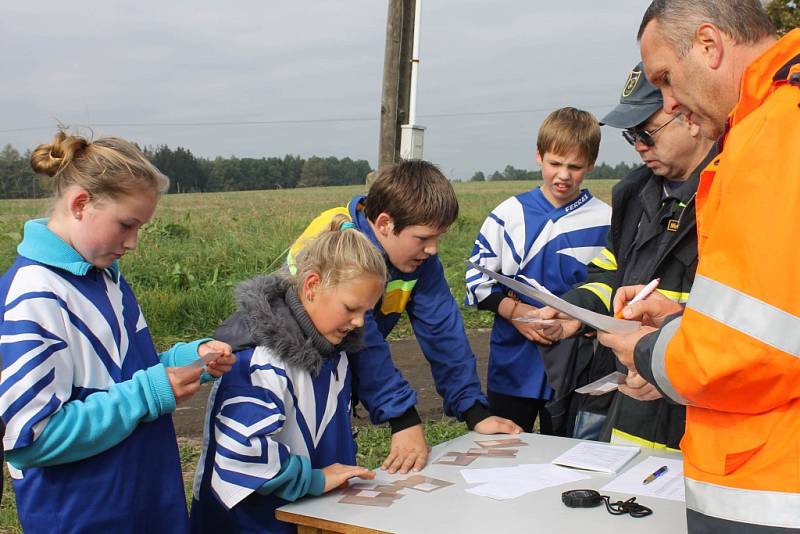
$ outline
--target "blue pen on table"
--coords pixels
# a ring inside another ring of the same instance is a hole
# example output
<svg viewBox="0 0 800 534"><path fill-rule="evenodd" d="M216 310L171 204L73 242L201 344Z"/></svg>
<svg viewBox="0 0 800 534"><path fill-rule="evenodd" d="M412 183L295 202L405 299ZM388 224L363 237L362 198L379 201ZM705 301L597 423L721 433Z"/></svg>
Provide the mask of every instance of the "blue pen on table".
<svg viewBox="0 0 800 534"><path fill-rule="evenodd" d="M662 475L667 472L668 468L667 466L662 466L654 472L645 478L642 483L647 484L653 481Z"/></svg>

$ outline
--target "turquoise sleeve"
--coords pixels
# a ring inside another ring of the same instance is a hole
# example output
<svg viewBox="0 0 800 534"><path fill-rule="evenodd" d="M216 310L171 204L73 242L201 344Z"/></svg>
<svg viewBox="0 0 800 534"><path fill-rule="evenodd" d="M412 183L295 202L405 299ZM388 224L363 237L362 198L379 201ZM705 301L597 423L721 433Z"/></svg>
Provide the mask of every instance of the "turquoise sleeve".
<svg viewBox="0 0 800 534"><path fill-rule="evenodd" d="M204 338L189 343L179 342L167 351L163 352L159 354L160 361L167 367L180 367L189 364L198 358L198 349L200 345L211 340L211 338ZM201 375L201 383L214 382L216 378L204 371Z"/></svg>
<svg viewBox="0 0 800 534"><path fill-rule="evenodd" d="M288 459L282 466L278 474L258 488L257 492L263 494L272 494L288 501L294 501L306 495L321 495L324 491L325 480L321 470L312 468L308 457L295 455L290 455Z"/></svg>
<svg viewBox="0 0 800 534"><path fill-rule="evenodd" d="M198 349L201 344L211 340L210 337L187 343L181 342L176 344L168 350L159 354L159 358L162 364L166 367L178 367L186 365L190 363L198 358Z"/></svg>
<svg viewBox="0 0 800 534"><path fill-rule="evenodd" d="M43 430L33 443L23 448L6 451L6 459L17 469L57 465L78 461L101 453L120 443L132 433L140 422L154 420L160 416L175 411L175 400L164 365L158 365L138 371L129 380L112 385L108 390L91 394L84 401L74 400L66 403L51 417Z"/></svg>

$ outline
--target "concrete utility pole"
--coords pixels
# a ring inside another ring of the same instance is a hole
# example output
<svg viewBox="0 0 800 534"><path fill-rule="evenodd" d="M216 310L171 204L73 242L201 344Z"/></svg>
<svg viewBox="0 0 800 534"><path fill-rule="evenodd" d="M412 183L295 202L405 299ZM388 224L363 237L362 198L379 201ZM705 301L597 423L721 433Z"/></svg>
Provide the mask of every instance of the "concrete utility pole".
<svg viewBox="0 0 800 534"><path fill-rule="evenodd" d="M400 155L401 125L408 121L409 104L411 91L412 53L414 38L414 24L416 0L388 0L388 8L381 108L378 168L399 161Z"/></svg>

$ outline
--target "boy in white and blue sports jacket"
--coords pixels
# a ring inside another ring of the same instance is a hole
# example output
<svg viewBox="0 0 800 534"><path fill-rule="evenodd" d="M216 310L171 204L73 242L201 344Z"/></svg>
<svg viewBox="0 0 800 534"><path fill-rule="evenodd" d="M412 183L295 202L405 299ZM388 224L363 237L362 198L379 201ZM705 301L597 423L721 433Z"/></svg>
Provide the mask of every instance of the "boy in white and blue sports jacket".
<svg viewBox="0 0 800 534"><path fill-rule="evenodd" d="M217 383L210 396L203 451L196 474L191 515L193 533L243 532L294 533L297 527L275 519L275 508L306 495L318 495L337 487L351 477L374 478L373 472L354 466L356 452L350 417L351 377L347 353L362 347L364 315L381 296L387 272L382 258L364 237L344 222L346 230L326 231L300 259L300 271L296 277L285 273L257 277L239 285L237 292L239 327L248 330L254 345L237 352L238 360L233 370Z"/></svg>
<svg viewBox="0 0 800 534"><path fill-rule="evenodd" d="M587 265L603 248L610 223L611 207L580 188L585 175L592 170L599 149L600 131L597 119L588 112L564 107L551 113L541 125L537 139L537 162L541 165L543 182L540 187L508 199L491 211L477 236L470 261L526 284L537 282L556 295L566 292L587 278ZM523 295L516 295L474 268L466 271L466 304L496 313L490 343L490 356L488 376L488 397L492 413L512 420L530 433L538 415L542 433L551 433L550 421L545 405L554 393L548 384L542 360L535 342L549 343L537 333L541 325L512 320L523 315L535 316L535 311L541 304Z"/></svg>
<svg viewBox="0 0 800 534"><path fill-rule="evenodd" d="M406 312L422 352L430 364L437 391L443 397L445 414L464 420L469 428L481 433L516 433L521 430L510 421L490 414L476 369L476 360L467 338L458 305L449 288L438 253L439 240L458 216L458 201L451 184L436 166L427 161L415 160L402 162L384 167L371 185L367 196L356 196L345 206L330 209L315 217L291 248L287 262L291 270L295 258L307 242L328 226L333 218L341 216L350 220L358 231L368 238L385 259L390 274L383 297L366 318L364 348L350 356L354 379L354 393L367 408L372 422L378 424L389 422L392 430L392 450L382 466L391 473L424 468L428 455L421 422L416 410L416 394L392 362L390 347L385 339ZM248 332L238 328L235 314L214 333L216 337L229 343L236 349L252 343Z"/></svg>

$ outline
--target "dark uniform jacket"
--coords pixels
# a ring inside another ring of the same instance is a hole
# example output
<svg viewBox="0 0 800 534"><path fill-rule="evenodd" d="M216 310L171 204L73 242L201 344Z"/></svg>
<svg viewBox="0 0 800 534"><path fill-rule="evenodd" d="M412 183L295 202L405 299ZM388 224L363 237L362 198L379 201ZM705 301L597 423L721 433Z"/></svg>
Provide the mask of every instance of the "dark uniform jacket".
<svg viewBox="0 0 800 534"><path fill-rule="evenodd" d="M565 300L591 310L610 314L613 294L617 288L626 285L645 284L660 277L659 291L672 300L685 304L693 282L697 263L697 241L694 199L700 172L716 154L715 147L692 174L685 184L672 193L665 189L664 180L644 166L638 168L618 183L612 191L612 220L606 249L590 264L587 282L563 296ZM662 400L639 401L620 393L614 393L602 438L635 442L645 446L678 449L685 427L685 407ZM611 350L598 345L592 357L591 367L595 371L583 381L596 379L609 370L606 362L616 362ZM577 352L585 351L593 340L585 339L578 342ZM618 370L625 372L625 368L616 363Z"/></svg>

